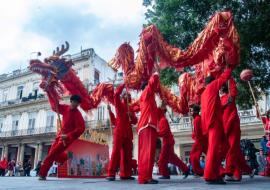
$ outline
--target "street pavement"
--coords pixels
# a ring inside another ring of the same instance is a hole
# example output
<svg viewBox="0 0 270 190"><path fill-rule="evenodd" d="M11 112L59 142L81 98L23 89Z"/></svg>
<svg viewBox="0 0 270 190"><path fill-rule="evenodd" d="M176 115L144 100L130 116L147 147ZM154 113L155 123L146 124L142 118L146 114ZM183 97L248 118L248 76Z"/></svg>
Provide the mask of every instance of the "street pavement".
<svg viewBox="0 0 270 190"><path fill-rule="evenodd" d="M252 180L246 175L241 182L231 182L224 185L211 185L205 184L204 180L200 178L195 178L191 176L184 180L179 176L174 176L169 180L160 180L158 185L141 185L137 184L137 181L121 181L118 179L113 182L109 182L104 179L88 179L70 178L66 179L49 177L46 181L39 181L37 177L0 177L0 190L16 190L20 189L25 190L156 190L160 189L169 190L209 190L213 189L218 190L223 189L246 190L261 190L259 189L270 190L270 178L266 177L255 176ZM157 176L153 177L157 179Z"/></svg>

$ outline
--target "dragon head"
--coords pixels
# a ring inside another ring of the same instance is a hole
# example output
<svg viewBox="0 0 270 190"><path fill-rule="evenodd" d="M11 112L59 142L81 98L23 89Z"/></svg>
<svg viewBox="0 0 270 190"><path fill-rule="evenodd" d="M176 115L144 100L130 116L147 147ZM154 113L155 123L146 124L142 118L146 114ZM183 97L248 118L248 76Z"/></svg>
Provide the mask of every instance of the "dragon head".
<svg viewBox="0 0 270 190"><path fill-rule="evenodd" d="M69 70L73 64L72 61L67 59L63 57L60 56L69 50L69 44L70 43L66 42L66 46L62 44L61 50L58 46L56 49L57 50L53 52L53 55L52 55L47 58L45 58L43 62L38 59L36 59L30 60L29 69L33 72L41 75L44 81L45 80L51 80L53 79L58 80L64 77L65 75Z"/></svg>
<svg viewBox="0 0 270 190"><path fill-rule="evenodd" d="M51 92L55 97L59 98L61 93L62 95L64 91L63 85L57 81L60 80L67 74L73 64L72 61L67 59L63 57L60 56L69 50L69 46L68 42L66 42L66 46L62 44L61 50L58 46L54 52L53 50L53 55L52 55L47 58L45 58L43 62L38 59L36 59L30 60L29 66L29 70L42 76L42 80L40 86L40 87L46 91L51 91Z"/></svg>

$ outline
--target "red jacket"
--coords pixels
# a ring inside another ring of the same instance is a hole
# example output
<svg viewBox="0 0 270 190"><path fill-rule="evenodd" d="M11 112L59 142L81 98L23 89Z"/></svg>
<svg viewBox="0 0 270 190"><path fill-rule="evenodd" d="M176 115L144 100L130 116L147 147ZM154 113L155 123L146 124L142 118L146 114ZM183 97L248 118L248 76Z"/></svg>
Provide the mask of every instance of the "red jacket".
<svg viewBox="0 0 270 190"><path fill-rule="evenodd" d="M269 119L266 117L261 117L262 121L264 125L265 130L269 132L270 132L270 119Z"/></svg>
<svg viewBox="0 0 270 190"><path fill-rule="evenodd" d="M222 123L222 108L220 99L219 95L219 91L222 85L230 78L231 74L231 69L226 69L219 77L206 86L206 87L201 96L201 113L202 131L204 135L208 133L208 129L214 126L212 125L216 122Z"/></svg>
<svg viewBox="0 0 270 190"><path fill-rule="evenodd" d="M84 132L85 128L85 123L83 118L80 112L77 108L72 110L70 106L65 104L61 104L52 97L51 97L50 93L47 93L52 110L59 113L59 114L63 115L62 119L61 128L58 133L57 136L59 136L63 134L67 135L67 141L72 141L80 137L80 135Z"/></svg>
<svg viewBox="0 0 270 190"><path fill-rule="evenodd" d="M140 111L141 115L138 123L138 127L137 128L139 134L141 130L147 127L152 127L155 129L157 129L158 118L157 113L157 106L155 100L155 93L159 88L159 77L157 74L153 74L150 78L147 86L146 87L143 91L140 97Z"/></svg>
<svg viewBox="0 0 270 190"><path fill-rule="evenodd" d="M0 168L3 169L7 169L8 165L8 161L4 158L4 159L0 161Z"/></svg>
<svg viewBox="0 0 270 190"><path fill-rule="evenodd" d="M137 119L134 112L130 112L132 111L128 108L127 102L123 100L121 102L120 96L125 86L126 85L122 84L116 90L114 97L114 102L116 114L116 118L114 115L111 111L109 113L112 125L115 125L114 134L123 137L129 137L127 138L133 139L133 134L131 125L137 123ZM128 113L129 111L130 115L129 117Z"/></svg>
<svg viewBox="0 0 270 190"><path fill-rule="evenodd" d="M229 79L229 93L221 96L221 103L223 107L223 122L225 130L226 131L228 130L231 123L235 121L235 119L238 119L239 121L239 118L235 101L236 97L238 93L236 83L234 80L235 79L231 79L233 78ZM228 104L228 100L230 96L232 98L232 102Z"/></svg>
<svg viewBox="0 0 270 190"><path fill-rule="evenodd" d="M162 143L168 145L173 145L175 144L174 137L171 131L167 118L165 117L165 113L160 109L158 109L159 122L158 123L158 136L161 137L162 137Z"/></svg>
<svg viewBox="0 0 270 190"><path fill-rule="evenodd" d="M199 141L203 139L204 137L202 130L201 121L201 117L200 115L196 115L194 118L193 123L193 128L192 137L194 140L198 140Z"/></svg>

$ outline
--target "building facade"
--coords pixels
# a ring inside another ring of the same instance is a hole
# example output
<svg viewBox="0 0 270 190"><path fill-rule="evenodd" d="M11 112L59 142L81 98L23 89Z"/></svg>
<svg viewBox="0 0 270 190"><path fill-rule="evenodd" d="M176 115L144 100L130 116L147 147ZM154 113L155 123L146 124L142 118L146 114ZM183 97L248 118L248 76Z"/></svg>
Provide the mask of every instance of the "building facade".
<svg viewBox="0 0 270 190"><path fill-rule="evenodd" d="M52 142L56 134L57 115L50 108L47 98L42 89L39 88L40 76L26 69L27 70L16 70L11 73L0 75L0 158L6 157L10 160L13 159L19 162L23 163L27 160L31 159L33 165L36 165L38 161L43 159L45 157ZM70 56L75 65L73 67L83 84L90 90L97 84L112 79L115 75L113 70L107 66L107 63L95 53L93 49L87 49ZM89 114L82 111L83 116L88 125L90 120L99 120L99 123L104 123L108 117L106 110L106 104L101 103L98 108Z"/></svg>
<svg viewBox="0 0 270 190"><path fill-rule="evenodd" d="M31 158L32 165L36 165L38 161L44 159L52 142L55 137L57 129L57 116L50 108L45 93L39 88L40 76L31 72L27 70L16 70L9 74L4 74L0 75L0 158L16 159L15 160L22 163ZM87 49L70 56L74 63L73 67L86 88L90 91L100 82L112 81L116 78L116 84L121 83L123 75L121 72L116 75L112 69L108 67L106 62L95 53L93 49ZM85 138L100 142L107 143L111 152L112 144L112 131L106 105L103 101L96 110L92 110L88 113L82 112L87 128L84 134ZM175 137L175 152L184 159L188 160L193 140L191 139L192 127L189 117L182 117L173 115L169 110L170 117L168 116L172 131ZM239 115L241 120L242 138L252 139L258 147L259 140L264 133L261 122L256 117L254 108L249 110L239 110ZM259 102L262 113L270 108L270 97L268 91ZM134 142L133 156L136 160L138 155L138 138L135 126L133 127L134 137L133 144ZM132 92L132 97L136 100L141 94L137 92ZM178 87L175 86L171 88L175 94L179 95ZM63 100L68 101L67 97ZM160 142L158 148L160 150Z"/></svg>

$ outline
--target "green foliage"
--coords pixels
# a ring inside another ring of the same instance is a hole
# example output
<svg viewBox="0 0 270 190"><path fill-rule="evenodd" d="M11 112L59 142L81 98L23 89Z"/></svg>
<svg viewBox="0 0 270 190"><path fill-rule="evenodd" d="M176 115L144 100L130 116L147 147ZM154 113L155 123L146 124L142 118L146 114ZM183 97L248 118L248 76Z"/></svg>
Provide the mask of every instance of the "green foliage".
<svg viewBox="0 0 270 190"><path fill-rule="evenodd" d="M270 87L270 63L269 65L270 55L270 4L268 0L233 0L229 1L225 0L203 0L199 1L191 0L144 0L143 5L148 8L145 15L148 22L156 24L166 40L171 44L183 49L187 48L189 44L193 42L199 32L202 31L204 26L212 15L217 11L221 11L227 9L231 10L234 16L234 20L240 36L241 52L241 64L234 72L234 76L238 82L239 94L237 101L242 108L249 108L253 103L248 85L240 81L239 76L242 70L248 68L253 70L255 76L252 83L255 88L256 96L259 97L259 92L263 92ZM165 71L161 76L161 80L166 84L171 84L176 81L175 77L177 73L171 72L170 69Z"/></svg>
<svg viewBox="0 0 270 190"><path fill-rule="evenodd" d="M180 75L179 71L178 73L174 68L166 68L162 70L161 71L160 73L161 83L166 86L170 86L174 84L175 83L177 83L178 79L178 78Z"/></svg>

